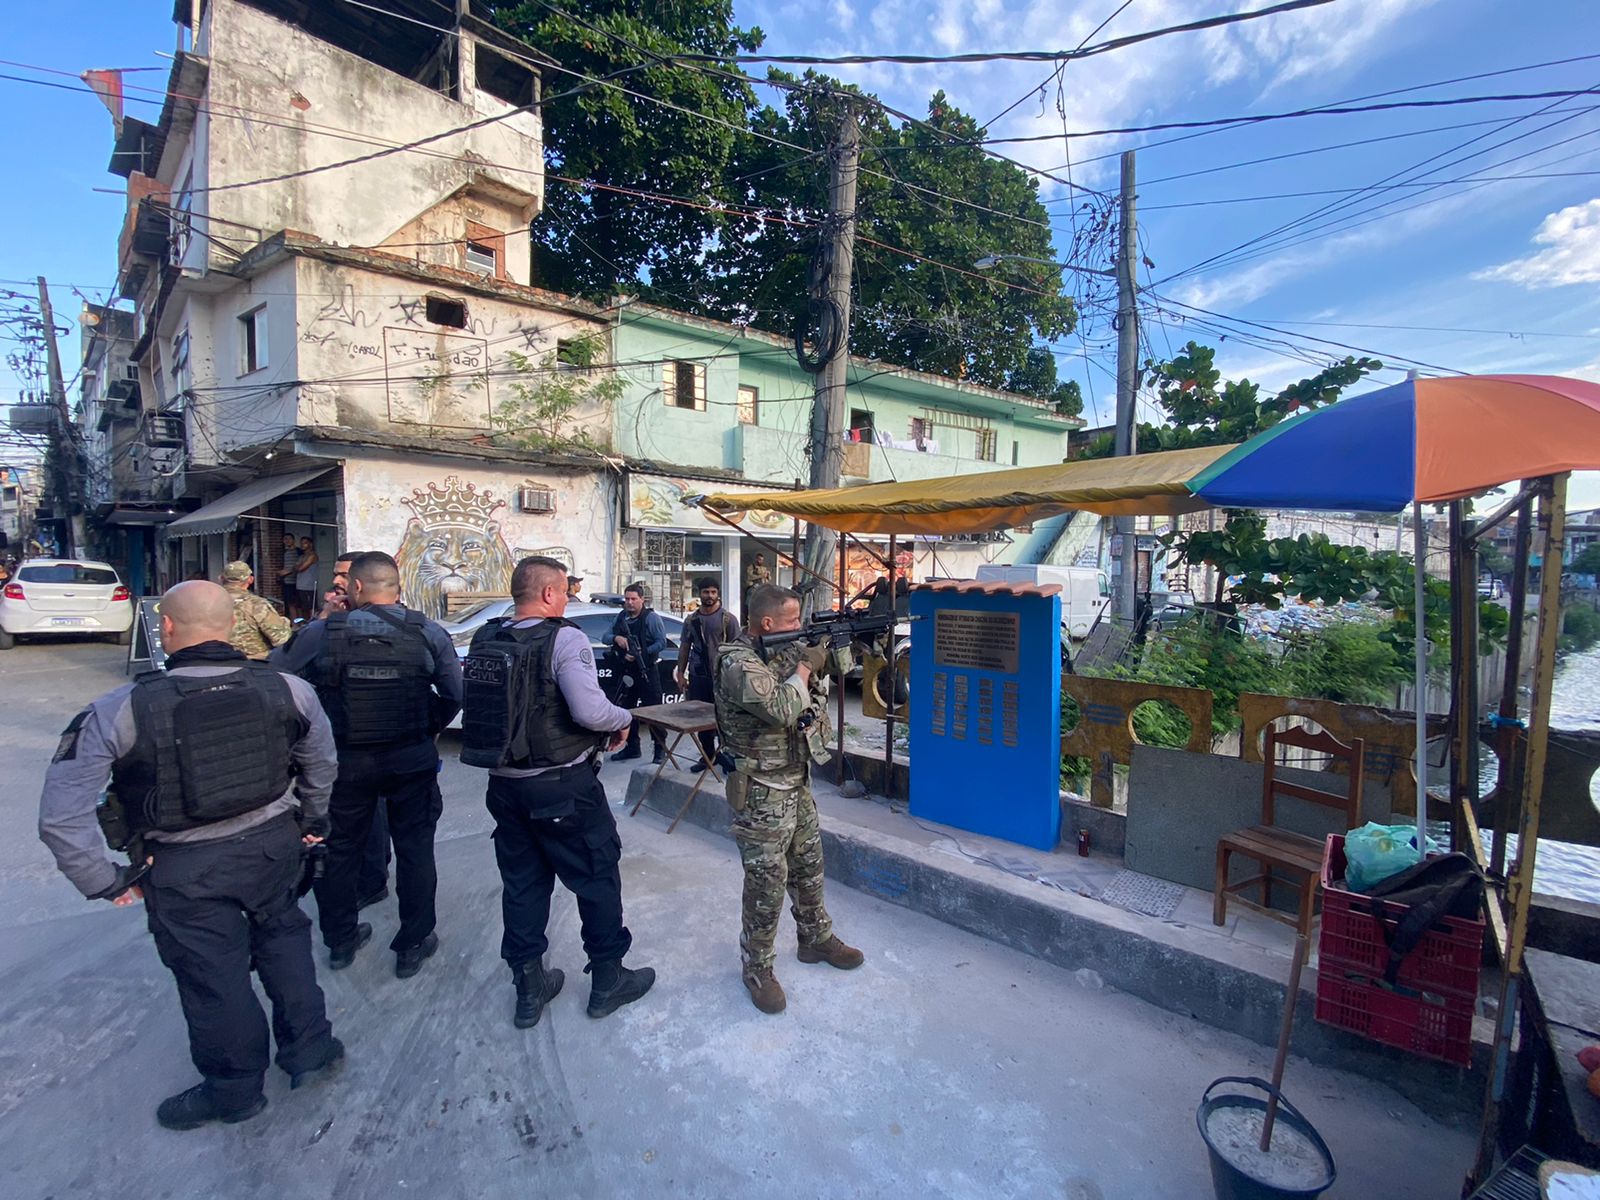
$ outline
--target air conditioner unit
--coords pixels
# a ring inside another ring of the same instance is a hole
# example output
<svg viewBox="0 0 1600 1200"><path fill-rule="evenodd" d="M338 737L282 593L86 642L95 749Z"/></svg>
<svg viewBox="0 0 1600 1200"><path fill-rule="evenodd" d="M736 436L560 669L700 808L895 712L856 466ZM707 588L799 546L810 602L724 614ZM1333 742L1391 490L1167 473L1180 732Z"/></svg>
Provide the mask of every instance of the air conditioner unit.
<svg viewBox="0 0 1600 1200"><path fill-rule="evenodd" d="M532 486L519 487L517 494L517 504L519 512L528 513L549 513L555 511L555 497L552 489Z"/></svg>
<svg viewBox="0 0 1600 1200"><path fill-rule="evenodd" d="M179 417L150 414L148 418L146 442L151 448L172 447L183 447L185 443L185 434L183 417Z"/></svg>

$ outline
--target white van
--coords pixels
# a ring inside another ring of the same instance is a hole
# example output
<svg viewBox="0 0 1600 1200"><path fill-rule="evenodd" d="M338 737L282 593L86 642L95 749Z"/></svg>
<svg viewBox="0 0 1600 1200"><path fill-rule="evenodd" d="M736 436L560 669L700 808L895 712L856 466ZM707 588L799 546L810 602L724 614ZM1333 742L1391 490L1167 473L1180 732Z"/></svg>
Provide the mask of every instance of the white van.
<svg viewBox="0 0 1600 1200"><path fill-rule="evenodd" d="M1094 567L1066 567L1043 565L986 564L978 567L975 579L985 582L994 581L1041 585L1056 584L1061 587L1062 624L1071 639L1084 639L1109 601L1111 592L1108 576Z"/></svg>

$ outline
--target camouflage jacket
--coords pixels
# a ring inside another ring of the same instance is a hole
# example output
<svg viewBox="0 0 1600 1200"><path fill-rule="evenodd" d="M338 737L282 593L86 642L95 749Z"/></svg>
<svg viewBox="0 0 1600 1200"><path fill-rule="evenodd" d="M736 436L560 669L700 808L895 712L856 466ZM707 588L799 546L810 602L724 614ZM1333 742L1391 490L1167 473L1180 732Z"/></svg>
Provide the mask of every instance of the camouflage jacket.
<svg viewBox="0 0 1600 1200"><path fill-rule="evenodd" d="M229 639L231 645L251 659L265 660L272 649L288 641L292 631L290 623L270 602L240 586L224 585L234 603L234 623Z"/></svg>
<svg viewBox="0 0 1600 1200"><path fill-rule="evenodd" d="M737 771L773 788L794 788L804 781L807 758L819 763L828 762L831 725L816 676L808 689L792 676L805 647L795 642L781 648L764 662L749 637L742 636L721 646L717 663L714 696L719 729L727 752L734 758Z"/></svg>

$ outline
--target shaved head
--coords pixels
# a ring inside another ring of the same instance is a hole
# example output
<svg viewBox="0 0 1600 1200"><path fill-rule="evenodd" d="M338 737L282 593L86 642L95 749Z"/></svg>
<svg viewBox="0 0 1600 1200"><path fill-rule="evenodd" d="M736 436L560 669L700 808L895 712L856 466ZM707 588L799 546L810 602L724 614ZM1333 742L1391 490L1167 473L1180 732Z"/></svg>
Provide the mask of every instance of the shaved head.
<svg viewBox="0 0 1600 1200"><path fill-rule="evenodd" d="M176 585L163 594L160 604L163 646L169 654L185 647L213 640L228 641L234 621L234 601L224 588L208 581L187 581Z"/></svg>

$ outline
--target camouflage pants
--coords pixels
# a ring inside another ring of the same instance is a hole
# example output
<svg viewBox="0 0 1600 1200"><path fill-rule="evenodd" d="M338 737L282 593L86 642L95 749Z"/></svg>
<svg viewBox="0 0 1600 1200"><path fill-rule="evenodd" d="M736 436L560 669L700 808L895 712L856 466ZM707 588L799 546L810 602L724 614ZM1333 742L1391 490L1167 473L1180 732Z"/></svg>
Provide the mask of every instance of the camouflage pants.
<svg viewBox="0 0 1600 1200"><path fill-rule="evenodd" d="M744 809L735 815L731 828L745 867L740 945L742 965L746 973L772 970L775 957L775 942L785 890L789 894L801 944L816 944L827 940L833 929L823 902L824 864L816 807L807 782L790 789L775 789L751 780Z"/></svg>

